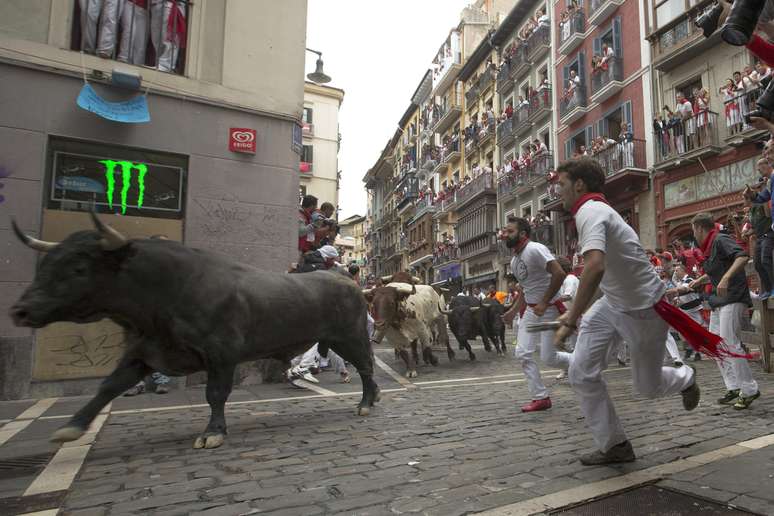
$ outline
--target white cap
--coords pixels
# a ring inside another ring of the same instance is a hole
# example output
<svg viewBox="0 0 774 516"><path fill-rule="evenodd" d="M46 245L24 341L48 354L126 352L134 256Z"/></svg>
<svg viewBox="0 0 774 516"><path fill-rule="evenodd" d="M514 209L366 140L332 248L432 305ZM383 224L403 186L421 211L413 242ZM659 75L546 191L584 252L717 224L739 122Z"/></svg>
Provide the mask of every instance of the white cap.
<svg viewBox="0 0 774 516"><path fill-rule="evenodd" d="M319 251L322 257L327 259L339 257L339 254L335 247L331 245L325 245L320 248Z"/></svg>

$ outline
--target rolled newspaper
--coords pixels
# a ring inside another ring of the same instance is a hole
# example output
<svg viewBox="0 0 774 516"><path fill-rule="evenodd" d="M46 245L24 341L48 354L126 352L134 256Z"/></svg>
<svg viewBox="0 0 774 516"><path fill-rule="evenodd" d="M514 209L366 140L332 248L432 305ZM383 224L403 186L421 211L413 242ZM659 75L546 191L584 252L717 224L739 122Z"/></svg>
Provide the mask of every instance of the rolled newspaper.
<svg viewBox="0 0 774 516"><path fill-rule="evenodd" d="M529 333L533 333L554 330L558 329L561 325L559 321L548 321L550 322L545 322L531 323L527 325L526 330Z"/></svg>

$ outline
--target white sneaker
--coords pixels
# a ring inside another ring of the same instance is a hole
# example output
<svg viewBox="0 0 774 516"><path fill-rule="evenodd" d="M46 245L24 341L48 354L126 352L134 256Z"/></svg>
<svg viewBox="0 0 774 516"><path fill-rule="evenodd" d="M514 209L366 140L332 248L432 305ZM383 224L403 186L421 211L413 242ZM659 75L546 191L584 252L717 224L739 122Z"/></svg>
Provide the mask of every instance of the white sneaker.
<svg viewBox="0 0 774 516"><path fill-rule="evenodd" d="M325 369L329 367L329 359L325 358L321 358L320 361L320 369Z"/></svg>
<svg viewBox="0 0 774 516"><path fill-rule="evenodd" d="M309 370L308 368L299 366L297 365L287 370L286 375L289 381L293 384L293 380L297 380L302 379L311 383L320 383Z"/></svg>
<svg viewBox="0 0 774 516"><path fill-rule="evenodd" d="M558 380L562 380L566 378L567 378L567 373L566 371L562 371L555 377L557 381Z"/></svg>

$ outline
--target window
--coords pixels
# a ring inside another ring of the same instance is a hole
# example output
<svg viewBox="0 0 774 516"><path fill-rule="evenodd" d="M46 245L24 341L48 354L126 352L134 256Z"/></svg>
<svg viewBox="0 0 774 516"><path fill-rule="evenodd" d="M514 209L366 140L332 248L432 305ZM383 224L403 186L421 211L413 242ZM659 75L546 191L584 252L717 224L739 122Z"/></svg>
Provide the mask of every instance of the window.
<svg viewBox="0 0 774 516"><path fill-rule="evenodd" d="M655 17L656 23L656 27L658 28L662 27L677 18L686 11L685 0L664 0L656 3L656 13Z"/></svg>
<svg viewBox="0 0 774 516"><path fill-rule="evenodd" d="M190 2L186 0L179 0L160 2L147 2L147 9L132 2L121 1L107 2L96 0L88 0L84 2L74 2L74 8L71 29L71 49L140 66L148 66L170 73L183 74L185 68ZM85 4L85 8L81 10L81 4Z"/></svg>
<svg viewBox="0 0 774 516"><path fill-rule="evenodd" d="M542 134L541 138L547 149L551 150L550 139L550 131L546 131Z"/></svg>
<svg viewBox="0 0 774 516"><path fill-rule="evenodd" d="M565 143L565 159L569 159L578 154L582 154L588 150L589 150L593 134L592 126L587 126L586 128L582 129L569 138Z"/></svg>
<svg viewBox="0 0 774 516"><path fill-rule="evenodd" d="M310 107L304 107L303 111L302 120L305 124L312 124L313 122L313 109Z"/></svg>
<svg viewBox="0 0 774 516"><path fill-rule="evenodd" d="M675 98L678 93L682 93L685 97L692 100L694 90L702 90L702 82L701 77L697 77L679 85L675 87ZM676 98L674 99L667 99L667 103L672 102L672 101L676 102Z"/></svg>
<svg viewBox="0 0 774 516"><path fill-rule="evenodd" d="M599 56L603 55L602 49L605 44L608 48L612 48L616 57L622 57L622 17L616 17L613 21L608 30L599 37L593 40L593 47L594 55Z"/></svg>
<svg viewBox="0 0 774 516"><path fill-rule="evenodd" d="M313 163L313 145L303 145L301 159L302 162L307 163Z"/></svg>
<svg viewBox="0 0 774 516"><path fill-rule="evenodd" d="M529 219L532 215L532 204L531 202L521 206L521 217L524 218Z"/></svg>
<svg viewBox="0 0 774 516"><path fill-rule="evenodd" d="M56 138L49 142L47 188L45 205L48 209L66 211L86 211L92 208L101 213L119 213L129 216L172 219L183 219L185 210L185 193L187 181L187 157L139 149L68 140ZM128 189L126 195L121 195L124 188ZM125 178L129 184L124 184Z"/></svg>

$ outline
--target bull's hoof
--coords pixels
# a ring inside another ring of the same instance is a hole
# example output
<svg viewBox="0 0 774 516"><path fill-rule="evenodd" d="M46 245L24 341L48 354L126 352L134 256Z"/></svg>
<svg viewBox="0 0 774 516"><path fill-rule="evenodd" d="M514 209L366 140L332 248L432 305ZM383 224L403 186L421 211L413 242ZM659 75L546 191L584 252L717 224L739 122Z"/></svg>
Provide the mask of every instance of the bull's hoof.
<svg viewBox="0 0 774 516"><path fill-rule="evenodd" d="M484 348L486 352L491 352L492 350L493 349L489 346L485 346L485 348Z"/></svg>
<svg viewBox="0 0 774 516"><path fill-rule="evenodd" d="M497 352L497 356L504 356L504 352L502 350L498 350Z"/></svg>
<svg viewBox="0 0 774 516"><path fill-rule="evenodd" d="M357 415L362 416L369 416L370 414L370 407L364 406L359 406L358 409Z"/></svg>
<svg viewBox="0 0 774 516"><path fill-rule="evenodd" d="M413 371L408 371L406 376L409 378L415 378L419 375L418 374L416 370L411 370Z"/></svg>
<svg viewBox="0 0 774 516"><path fill-rule="evenodd" d="M471 362L476 360L476 355L474 353L470 352L469 354L469 358Z"/></svg>
<svg viewBox="0 0 774 516"><path fill-rule="evenodd" d="M377 388L374 398L374 403L376 402L380 402L381 400L381 390Z"/></svg>
<svg viewBox="0 0 774 516"><path fill-rule="evenodd" d="M206 436L200 436L195 439L193 446L194 449L210 449L220 447L224 442L225 438L225 434L214 434Z"/></svg>
<svg viewBox="0 0 774 516"><path fill-rule="evenodd" d="M439 361L438 358L433 355L433 356L430 357L430 364L433 366L437 366L439 365Z"/></svg>
<svg viewBox="0 0 774 516"><path fill-rule="evenodd" d="M82 437L86 430L77 427L71 426L66 426L58 430L51 436L50 441L58 443L69 442L74 441Z"/></svg>

